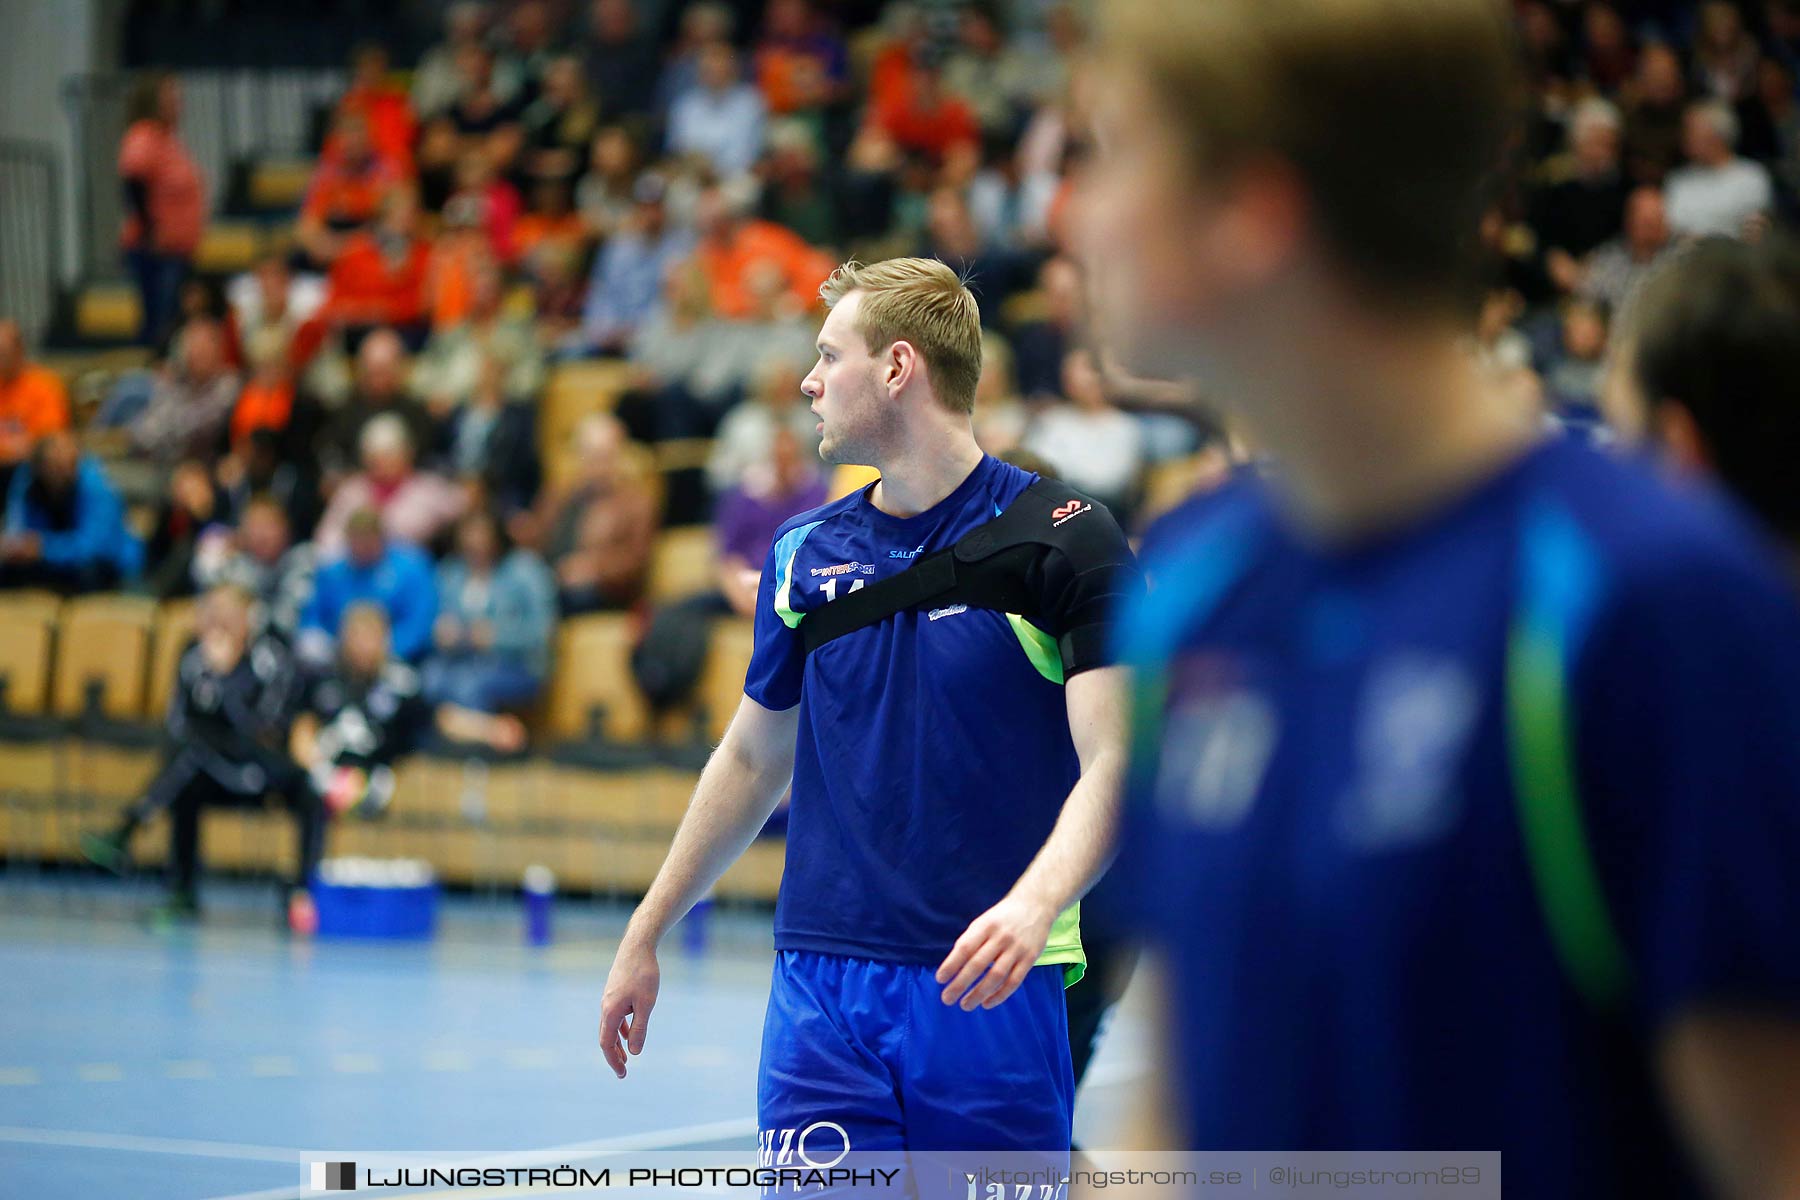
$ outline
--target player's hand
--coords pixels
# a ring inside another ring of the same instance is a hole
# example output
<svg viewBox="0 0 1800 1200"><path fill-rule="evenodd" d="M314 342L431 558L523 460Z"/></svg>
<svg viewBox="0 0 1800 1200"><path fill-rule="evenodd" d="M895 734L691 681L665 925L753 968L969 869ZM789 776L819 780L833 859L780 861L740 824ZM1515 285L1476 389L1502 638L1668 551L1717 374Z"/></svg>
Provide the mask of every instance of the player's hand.
<svg viewBox="0 0 1800 1200"><path fill-rule="evenodd" d="M1010 894L973 921L935 973L936 982L947 984L941 998L946 1005L959 1003L963 1011L995 1007L1013 994L1043 953L1056 912L1033 901Z"/></svg>
<svg viewBox="0 0 1800 1200"><path fill-rule="evenodd" d="M620 1079L626 1077L627 1049L632 1056L640 1054L644 1047L650 1013L655 1003L659 987L659 969L654 949L628 936L621 944L611 968L603 995L599 1039L604 1057Z"/></svg>

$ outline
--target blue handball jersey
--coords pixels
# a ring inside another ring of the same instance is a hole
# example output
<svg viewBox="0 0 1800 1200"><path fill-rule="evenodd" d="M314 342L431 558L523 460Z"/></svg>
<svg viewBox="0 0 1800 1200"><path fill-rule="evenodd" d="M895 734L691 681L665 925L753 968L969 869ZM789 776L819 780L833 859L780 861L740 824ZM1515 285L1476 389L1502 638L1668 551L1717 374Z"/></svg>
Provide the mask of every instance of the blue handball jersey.
<svg viewBox="0 0 1800 1200"><path fill-rule="evenodd" d="M956 604L906 610L805 653L800 626L810 611L907 568L918 557L946 548L1011 505L1037 476L987 456L943 502L909 519L882 513L862 490L784 523L762 572L746 695L773 711L800 706L786 864L776 910L776 948L930 965L939 963L972 920L1005 895L1047 838L1080 772L1064 699L1064 678L1099 661L1066 661L1058 642L1077 628L1107 620L1112 567L1132 560L1124 538L1104 507L1082 506L1068 520L1090 521L1083 563L1050 562L1033 574L1035 599L1019 614ZM1059 918L1041 962L1070 964L1074 976L1082 963L1076 906ZM1108 638L1093 637L1086 643L1104 650Z"/></svg>
<svg viewBox="0 0 1800 1200"><path fill-rule="evenodd" d="M1542 445L1433 518L1373 542L1329 551L1297 540L1253 477L1191 508L1145 566L1151 590L1121 627L1133 675L1133 763L1125 857L1137 911L1168 958L1175 1078L1189 1145L1207 1149L1501 1150L1506 1194L1542 1198L1691 1195L1693 1178L1675 1147L1648 1068L1657 1036L1683 1015L1711 1004L1800 1017L1800 614L1772 550L1712 491L1677 496L1647 469L1561 439Z"/></svg>

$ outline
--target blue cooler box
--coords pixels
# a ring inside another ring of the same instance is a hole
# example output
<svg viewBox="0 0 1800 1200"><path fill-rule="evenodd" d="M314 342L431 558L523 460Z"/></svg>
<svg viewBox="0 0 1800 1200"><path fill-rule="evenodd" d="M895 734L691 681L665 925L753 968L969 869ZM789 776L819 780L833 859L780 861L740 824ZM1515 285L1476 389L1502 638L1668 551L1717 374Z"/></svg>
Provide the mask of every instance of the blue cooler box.
<svg viewBox="0 0 1800 1200"><path fill-rule="evenodd" d="M440 886L430 865L418 859L396 859L337 858L322 862L311 890L318 914L319 937L397 939L429 939L433 936Z"/></svg>

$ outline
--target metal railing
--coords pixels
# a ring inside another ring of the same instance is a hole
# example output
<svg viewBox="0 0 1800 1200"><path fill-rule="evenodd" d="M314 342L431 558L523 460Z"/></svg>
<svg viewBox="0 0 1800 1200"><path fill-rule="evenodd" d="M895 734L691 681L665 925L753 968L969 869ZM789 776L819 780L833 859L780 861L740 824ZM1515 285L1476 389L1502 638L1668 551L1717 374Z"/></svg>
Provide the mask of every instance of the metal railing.
<svg viewBox="0 0 1800 1200"><path fill-rule="evenodd" d="M307 153L316 110L334 103L348 84L342 69L234 69L179 72L183 101L180 137L205 175L215 213L224 200L234 163L258 157L298 155ZM74 131L82 273L86 277L117 275L121 266L118 238L123 216L123 196L117 170L117 153L128 122L127 109L141 76L133 71L71 76L62 89Z"/></svg>
<svg viewBox="0 0 1800 1200"><path fill-rule="evenodd" d="M40 343L52 317L61 263L61 228L63 199L59 164L49 142L0 138L0 316L18 319L29 345Z"/></svg>

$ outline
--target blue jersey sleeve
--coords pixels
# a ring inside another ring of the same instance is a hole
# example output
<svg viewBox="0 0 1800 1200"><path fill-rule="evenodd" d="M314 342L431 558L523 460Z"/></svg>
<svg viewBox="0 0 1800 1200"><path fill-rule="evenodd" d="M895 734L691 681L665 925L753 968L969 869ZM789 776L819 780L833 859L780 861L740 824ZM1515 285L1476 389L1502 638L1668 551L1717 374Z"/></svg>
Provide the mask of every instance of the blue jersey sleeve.
<svg viewBox="0 0 1800 1200"><path fill-rule="evenodd" d="M1582 809L1600 884L1626 963L1629 1004L1652 1029L1701 1004L1750 1005L1800 1016L1800 810L1800 608L1782 576L1745 555L1663 563L1628 589L1599 618L1574 678L1573 732Z"/></svg>
<svg viewBox="0 0 1800 1200"><path fill-rule="evenodd" d="M784 531L772 546L761 573L754 622L754 648L744 687L746 696L765 707L779 712L799 703L805 660L804 642L798 630L799 616L795 609L794 563L801 544L816 523Z"/></svg>

